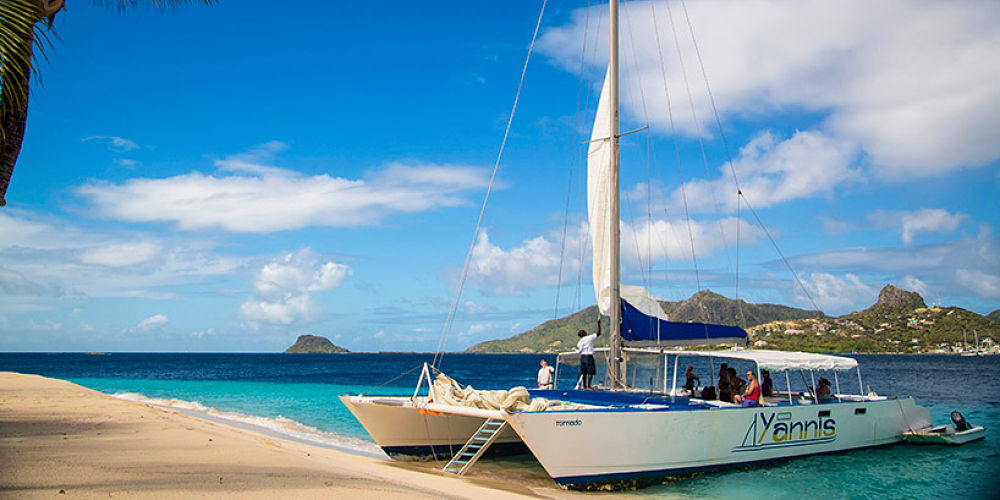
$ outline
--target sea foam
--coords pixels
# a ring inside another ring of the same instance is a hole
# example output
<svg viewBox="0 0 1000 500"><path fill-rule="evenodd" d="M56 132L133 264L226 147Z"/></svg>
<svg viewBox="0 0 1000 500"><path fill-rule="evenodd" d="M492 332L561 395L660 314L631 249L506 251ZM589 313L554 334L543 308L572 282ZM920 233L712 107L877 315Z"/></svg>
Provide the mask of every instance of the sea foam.
<svg viewBox="0 0 1000 500"><path fill-rule="evenodd" d="M199 402L174 399L163 399L151 398L139 393L127 392L119 392L111 395L119 399L178 410L186 414L257 431L315 445L368 455L384 456L380 448L372 442L321 430L281 416L271 417L264 417L220 410L206 406Z"/></svg>

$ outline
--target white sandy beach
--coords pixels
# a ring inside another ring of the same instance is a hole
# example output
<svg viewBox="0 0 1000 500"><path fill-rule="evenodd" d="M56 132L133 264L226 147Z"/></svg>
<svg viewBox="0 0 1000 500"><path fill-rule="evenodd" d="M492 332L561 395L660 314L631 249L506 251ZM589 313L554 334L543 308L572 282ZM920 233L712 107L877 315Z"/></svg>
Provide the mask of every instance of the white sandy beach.
<svg viewBox="0 0 1000 500"><path fill-rule="evenodd" d="M214 498L386 498L564 498L596 496L562 490L553 484L533 484L502 478L490 479L448 476L431 468L356 455L284 439L199 418L163 408L118 399L68 382L34 375L0 372L0 498L111 498L118 497L141 498L203 497Z"/></svg>

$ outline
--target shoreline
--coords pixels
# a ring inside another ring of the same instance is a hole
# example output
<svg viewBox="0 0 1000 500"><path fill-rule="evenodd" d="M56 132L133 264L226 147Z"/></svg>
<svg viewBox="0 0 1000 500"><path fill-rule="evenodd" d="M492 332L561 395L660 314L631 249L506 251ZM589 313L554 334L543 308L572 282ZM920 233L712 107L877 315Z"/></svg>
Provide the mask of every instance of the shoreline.
<svg viewBox="0 0 1000 500"><path fill-rule="evenodd" d="M553 483L520 480L507 474L456 477L445 474L426 464L393 461L295 440L281 435L165 407L121 399L62 380L12 372L0 372L0 497L31 498L63 493L68 497L89 498L118 496L160 498L197 496L215 498L272 498L279 495L295 498L314 498L346 495L355 498L588 498L595 495L562 490Z"/></svg>

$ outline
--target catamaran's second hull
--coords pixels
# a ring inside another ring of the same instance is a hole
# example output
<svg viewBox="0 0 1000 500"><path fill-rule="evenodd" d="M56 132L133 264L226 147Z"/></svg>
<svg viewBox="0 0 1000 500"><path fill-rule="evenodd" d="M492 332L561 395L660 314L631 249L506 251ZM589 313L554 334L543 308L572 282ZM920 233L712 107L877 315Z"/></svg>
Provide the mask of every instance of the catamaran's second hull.
<svg viewBox="0 0 1000 500"><path fill-rule="evenodd" d="M395 457L426 457L447 458L458 451L476 432L487 418L417 409L408 397L382 396L345 396L339 398L387 455ZM504 455L527 453L527 449L516 433L507 426L488 451L488 455Z"/></svg>
<svg viewBox="0 0 1000 500"><path fill-rule="evenodd" d="M903 432L929 426L930 413L907 398L896 399L782 407L704 409L688 411L617 408L604 410L532 412L512 413L507 419L550 476L560 485L577 488L602 485L630 487L659 478L733 466L891 444L901 441Z"/></svg>

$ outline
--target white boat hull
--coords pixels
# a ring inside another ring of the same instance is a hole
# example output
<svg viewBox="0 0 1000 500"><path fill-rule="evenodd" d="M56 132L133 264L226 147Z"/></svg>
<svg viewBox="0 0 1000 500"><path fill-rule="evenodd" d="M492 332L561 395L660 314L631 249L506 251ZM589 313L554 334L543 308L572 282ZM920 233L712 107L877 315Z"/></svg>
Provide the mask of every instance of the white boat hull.
<svg viewBox="0 0 1000 500"><path fill-rule="evenodd" d="M369 396L339 396L342 402L362 425L376 443L390 456L403 456L422 457L435 456L439 458L449 457L460 449L476 432L487 417L453 414L430 411L435 405L429 405L427 410L416 409L409 397ZM491 448L492 454L509 454L527 451L517 434L508 427L501 434Z"/></svg>
<svg viewBox="0 0 1000 500"><path fill-rule="evenodd" d="M607 411L529 412L510 414L507 419L550 476L561 485L574 487L625 482L624 486L633 486L646 479L685 474L698 471L794 457L885 445L901 441L903 432L911 428L922 428L930 425L930 412L908 399L758 408L723 408L687 411L649 411L622 409Z"/></svg>

